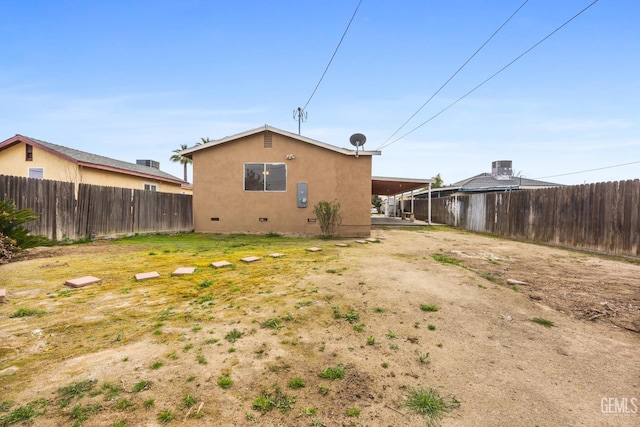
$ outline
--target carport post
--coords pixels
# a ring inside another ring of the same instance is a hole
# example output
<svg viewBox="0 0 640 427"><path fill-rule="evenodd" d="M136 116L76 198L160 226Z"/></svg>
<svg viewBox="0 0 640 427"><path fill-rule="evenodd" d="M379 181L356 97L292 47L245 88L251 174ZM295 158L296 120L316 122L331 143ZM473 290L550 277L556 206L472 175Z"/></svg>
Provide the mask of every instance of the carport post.
<svg viewBox="0 0 640 427"><path fill-rule="evenodd" d="M429 182L428 191L428 225L431 225L431 194L432 186L431 182Z"/></svg>
<svg viewBox="0 0 640 427"><path fill-rule="evenodd" d="M412 189L410 194L411 200L411 213L414 214L414 192Z"/></svg>

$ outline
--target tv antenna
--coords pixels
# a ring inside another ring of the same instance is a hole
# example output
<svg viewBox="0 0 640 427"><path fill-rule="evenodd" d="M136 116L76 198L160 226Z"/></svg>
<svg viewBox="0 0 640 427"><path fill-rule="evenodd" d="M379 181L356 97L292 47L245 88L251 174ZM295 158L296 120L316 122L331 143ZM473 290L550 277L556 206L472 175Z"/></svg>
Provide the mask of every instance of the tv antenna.
<svg viewBox="0 0 640 427"><path fill-rule="evenodd" d="M293 119L298 121L298 133L300 136L301 132L301 123L306 121L307 119L307 112L305 111L300 107L297 108L297 109L293 111Z"/></svg>
<svg viewBox="0 0 640 427"><path fill-rule="evenodd" d="M364 145L366 141L366 136L360 133L354 133L350 138L350 143L354 146L356 147L356 155L354 156L358 157L358 148Z"/></svg>

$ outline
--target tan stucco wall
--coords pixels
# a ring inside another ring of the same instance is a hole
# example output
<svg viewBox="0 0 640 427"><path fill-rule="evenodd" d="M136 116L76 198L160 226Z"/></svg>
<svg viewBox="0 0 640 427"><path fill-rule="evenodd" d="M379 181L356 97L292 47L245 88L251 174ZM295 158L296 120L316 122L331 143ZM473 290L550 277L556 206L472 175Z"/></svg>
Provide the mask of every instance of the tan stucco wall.
<svg viewBox="0 0 640 427"><path fill-rule="evenodd" d="M272 148L264 148L264 137L261 133L201 150L193 153L194 179L194 191L193 202L195 232L246 233L264 233L271 232L308 235L321 234L318 223L307 221L314 218L313 206L321 200L331 201L335 199L340 203L343 220L337 234L345 236L369 236L371 226L370 212L371 194L371 156L354 157L338 153L272 132ZM287 167L287 188L285 192L245 192L243 187L244 173L244 163L285 163ZM308 202L306 208L297 208L297 183L308 183ZM284 156L294 154L296 159L288 160ZM267 218L267 222L261 222L258 218ZM218 222L210 219L219 218Z"/></svg>
<svg viewBox="0 0 640 427"><path fill-rule="evenodd" d="M44 179L68 182L106 186L139 189L144 189L144 184L155 184L160 192L174 193L183 194L181 193L191 194L190 190L182 189L179 184L172 184L162 181L133 176L121 173L85 167L80 167L74 163L34 146L33 147L33 161L25 161L25 143L21 142L0 152L0 174L25 177L29 177L29 168L44 168Z"/></svg>

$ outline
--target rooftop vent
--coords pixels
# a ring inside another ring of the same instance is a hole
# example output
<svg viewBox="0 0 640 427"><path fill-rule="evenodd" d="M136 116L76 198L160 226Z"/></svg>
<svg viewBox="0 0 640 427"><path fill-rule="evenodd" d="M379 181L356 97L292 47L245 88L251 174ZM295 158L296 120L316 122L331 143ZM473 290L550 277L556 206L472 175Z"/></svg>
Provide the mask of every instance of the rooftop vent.
<svg viewBox="0 0 640 427"><path fill-rule="evenodd" d="M508 179L513 176L512 165L512 160L502 160L498 161L492 161L492 176L498 179Z"/></svg>
<svg viewBox="0 0 640 427"><path fill-rule="evenodd" d="M160 165L158 161L150 160L136 160L136 164L144 166L151 167L156 169L160 169Z"/></svg>

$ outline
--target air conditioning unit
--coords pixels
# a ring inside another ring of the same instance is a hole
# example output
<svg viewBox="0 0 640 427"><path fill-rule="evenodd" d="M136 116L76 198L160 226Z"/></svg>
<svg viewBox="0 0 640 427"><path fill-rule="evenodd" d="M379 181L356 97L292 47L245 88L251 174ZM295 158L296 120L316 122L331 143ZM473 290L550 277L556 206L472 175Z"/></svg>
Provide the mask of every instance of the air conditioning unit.
<svg viewBox="0 0 640 427"><path fill-rule="evenodd" d="M150 160L136 160L136 164L144 166L151 167L157 169L161 168L159 167L160 165L158 161Z"/></svg>
<svg viewBox="0 0 640 427"><path fill-rule="evenodd" d="M512 160L503 160L499 161L492 161L492 175L495 177L509 177L513 176L512 164Z"/></svg>

